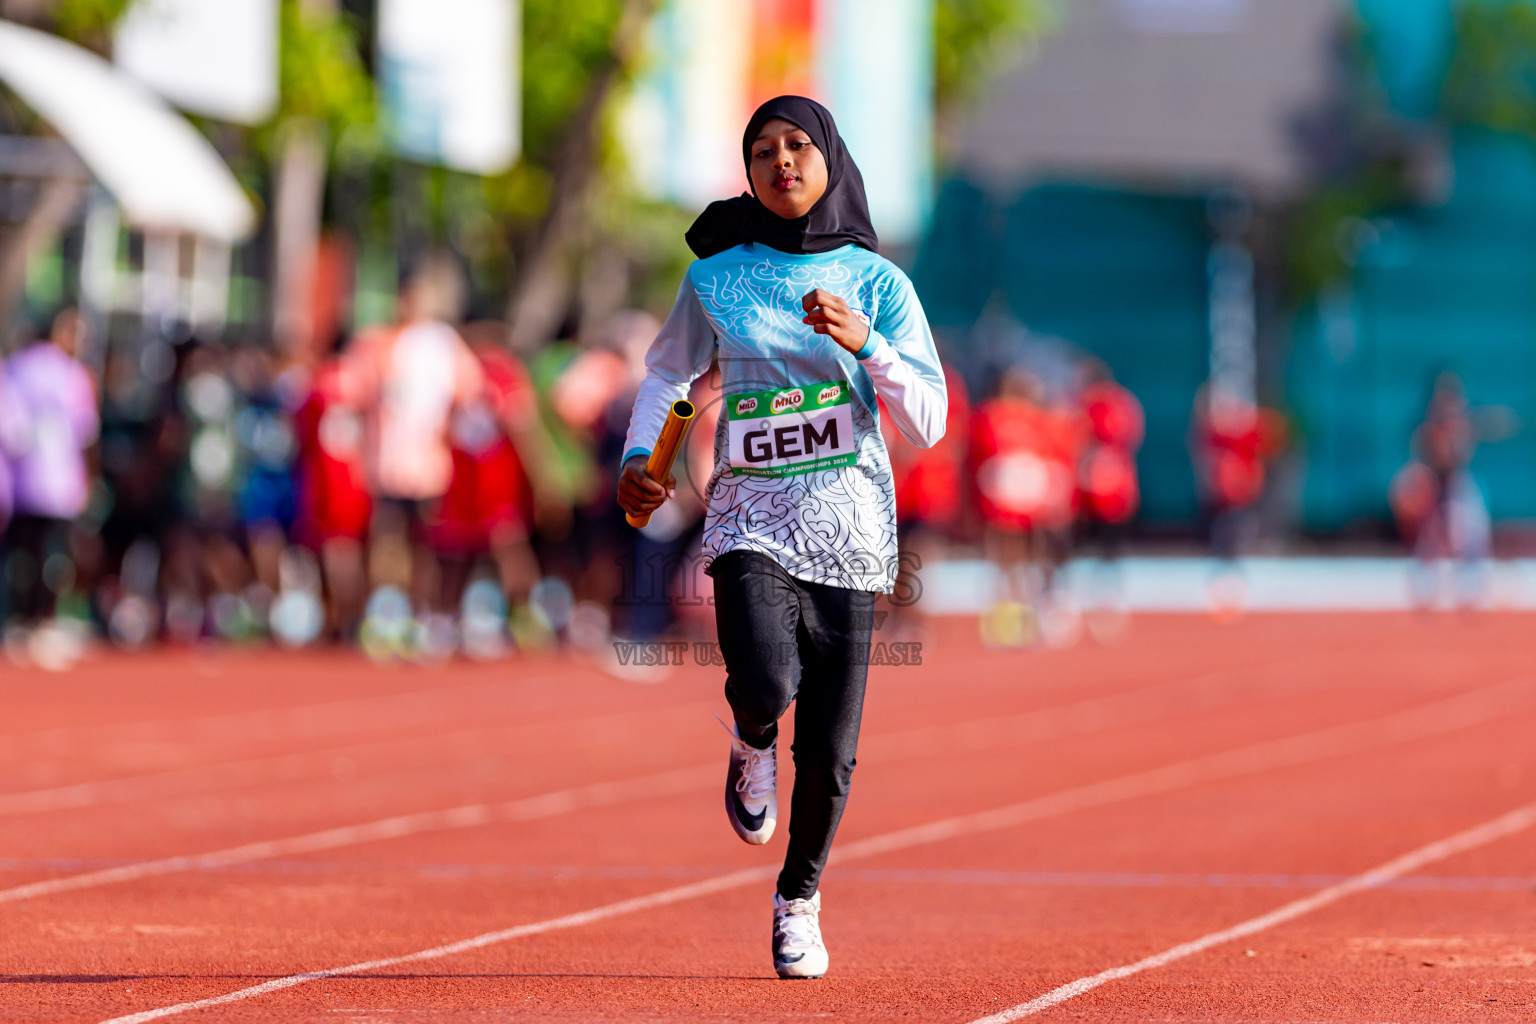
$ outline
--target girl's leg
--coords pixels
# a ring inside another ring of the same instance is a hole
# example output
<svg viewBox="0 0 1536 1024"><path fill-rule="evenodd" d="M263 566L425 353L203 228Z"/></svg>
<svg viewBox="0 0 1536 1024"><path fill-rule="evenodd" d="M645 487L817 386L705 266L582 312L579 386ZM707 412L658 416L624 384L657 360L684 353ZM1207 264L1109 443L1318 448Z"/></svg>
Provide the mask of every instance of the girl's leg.
<svg viewBox="0 0 1536 1024"><path fill-rule="evenodd" d="M866 681L876 593L798 582L801 609L798 638L802 675L797 698L793 752L796 769L785 864L778 880L778 894L786 900L808 899L815 894L847 799L853 771Z"/></svg>
<svg viewBox="0 0 1536 1024"><path fill-rule="evenodd" d="M717 627L722 656L727 669L725 695L732 708L740 738L753 747L767 748L777 736L777 722L793 699L801 679L795 641L800 612L799 595L794 581L772 558L750 551L731 551L713 560L709 570L714 582Z"/></svg>

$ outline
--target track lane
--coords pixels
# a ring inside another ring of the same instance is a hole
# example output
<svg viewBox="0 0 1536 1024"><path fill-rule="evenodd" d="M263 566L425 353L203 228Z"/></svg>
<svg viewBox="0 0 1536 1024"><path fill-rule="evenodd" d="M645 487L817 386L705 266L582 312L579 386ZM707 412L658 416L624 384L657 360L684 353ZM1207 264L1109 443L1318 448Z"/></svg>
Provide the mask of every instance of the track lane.
<svg viewBox="0 0 1536 1024"><path fill-rule="evenodd" d="M1506 706L1488 705L1487 694L1500 692L1498 686L1365 723L1354 723L1201 758L995 810L943 820L885 834L846 841L833 853L835 865L949 841L975 834L1015 828L1021 824L1118 802L1169 793L1195 784L1281 770L1338 756L1366 754L1413 740L1435 737L1489 721L1510 710ZM231 992L113 1019L117 1022L141 1022L250 999L318 981L455 956L527 937L576 928L617 917L650 911L772 879L773 867L744 870L528 924L504 928L422 950L290 975ZM1531 685L1523 680L1517 685L1503 684L1503 690L1522 693L1530 709ZM1341 895L1359 888L1358 880L1341 888Z"/></svg>
<svg viewBox="0 0 1536 1024"><path fill-rule="evenodd" d="M496 821L525 821L666 795L686 789L704 791L718 784L718 763L706 763L628 778L612 779L501 802L474 802L446 808L401 814L274 839L264 839L211 851L158 857L138 863L59 878L44 879L0 889L0 904L186 871L222 867L248 860L284 857L432 832L477 828ZM1097 698L996 720L960 723L949 727L928 727L869 738L865 758L880 764L928 758L962 749L971 757L1024 743L1077 738L1116 729L1126 729L1196 711L1231 710L1231 699L1213 699L1209 684L1220 675L1135 690L1115 698ZM1462 696L1436 705L1428 714L1433 727L1461 728L1457 714L1485 715L1491 713L1478 696ZM1517 697L1516 704L1493 704L1494 709L1517 709L1536 701L1536 685L1524 680L1484 690L1496 702L1506 690ZM1188 782L1170 774L1164 784L1178 786ZM1189 699L1183 705L1169 698L1182 690ZM288 804L293 798L278 795L279 803Z"/></svg>
<svg viewBox="0 0 1536 1024"><path fill-rule="evenodd" d="M1038 963L1045 968L1065 947L1077 950L1086 967L1110 963L1141 942L1195 922L1231 921L1233 911L1274 905L1274 892L1197 892L1195 902L1165 891L1133 892L1129 903L1084 890L989 889L983 899L935 898L910 882L842 879L833 869L836 913L829 921L839 972L821 986L785 986L739 976L762 972L764 915L761 892L732 892L656 916L645 914L519 944L513 957L487 949L402 978L335 979L220 1012L217 1019L339 1019L407 1013L414 1019L562 1019L672 1019L694 1015L743 1020L813 1013L848 1019L887 1019L881 1008L977 1005L984 993L1018 999L1017 976L986 978L988 965ZM204 880L164 880L26 907L13 942L37 927L55 929L54 952L37 961L83 978L72 985L0 985L0 1001L19 1011L7 994L78 992L38 1016L60 1020L91 991L116 1000L145 997L145 985L159 986L170 997L240 975L280 972L332 949L375 950L381 937L450 937L462 922L505 917L509 908L556 913L578 908L582 892L622 895L646 883L603 878L600 883L476 880L459 886L484 895L456 908L452 883L390 878L383 867L359 889L339 884L348 877L297 878L282 886L221 873ZM1119 821L1157 822L1157 829L1112 849L1130 858L1107 867L1178 866L1267 869L1300 852L1306 869L1335 870L1350 864L1328 856L1350 851L1350 830L1332 841L1274 843L1310 798L1336 789L1333 772L1352 783L1338 801L1370 809L1423 788L1422 805L1431 813L1463 799L1464 775L1448 775L1442 789L1427 788L1418 764L1444 760L1450 739L1382 752L1368 764L1391 763L1401 779L1375 777L1355 793L1366 762L1351 757L1332 769L1288 770L1301 796L1284 797L1285 785L1269 776L1184 790L1123 811L1114 806L996 833L871 859L891 871L928 864L1008 868L1059 867L1063 862L1092 861ZM1422 698L1437 673L1450 685L1465 683L1473 663L1481 675L1490 662L1461 650L1459 671L1447 671L1448 657L1424 660L1410 629L1394 623L1386 637L1354 627L1354 644L1383 650L1338 659L1373 671L1330 676L1341 690L1379 691L1383 699ZM1031 756L969 757L950 748L939 760L902 769L865 757L847 836L887 820L896 806L875 811L887 786L909 786L939 763L969 770L991 766L980 797L1045 775ZM736 848L720 831L715 802L688 797L659 800L613 819L617 828L636 829L631 849L658 847L657 861L676 863L679 851ZM525 830L496 827L398 840L378 853L421 864L460 851L493 865L500 842L502 859L561 846L576 818L543 824L525 848ZM986 700L1022 689L1014 679L958 679L931 693L916 678L895 672L883 699L926 709L940 693ZM1289 643L1280 629L1243 626L1208 633L1260 664ZM1131 727L1082 740L1081 765L1098 753L1107 764L1127 761L1136 730ZM1458 912L1466 893L1393 894L1391 898L1430 901L1463 930L1478 919ZM1138 642L1101 660L1129 678L1141 676L1149 650ZM1227 721L1218 715L1155 731L1166 748L1171 734L1197 737L1200 724ZM12 978L26 976L30 967L26 941L4 960ZM1019 659L1022 666L1080 664L1077 652ZM1391 935L1422 936L1412 925L1427 904L1419 905ZM1170 1019L1223 1019L1204 1008L1180 1015L1165 1001ZM1083 928L1064 931L1051 925L1051 905ZM1201 991L1233 974L1190 975ZM1277 824L1266 833L1234 826L1268 817ZM1260 847L1249 859L1234 856L1246 836ZM1454 748L1480 754L1470 736L1457 736ZM1316 698L1324 720L1339 710L1328 698ZM1407 831L1406 819L1387 817L1381 829ZM1061 757L1063 745L1042 744L1042 757ZM593 844L583 862L601 861L602 846ZM1506 876L1519 873L1513 863L1491 867ZM1334 635L1335 650L1350 654L1346 638ZM1226 1019L1282 1019L1254 1012ZM1196 842L1178 842L1168 832L1176 828ZM923 793L916 802L931 809L934 793ZM1263 956L1237 964L1244 969L1267 962ZM1258 808L1233 818L1245 802ZM1094 1004L1095 1015L1114 1009Z"/></svg>
<svg viewBox="0 0 1536 1024"><path fill-rule="evenodd" d="M1388 881L1477 848L1509 838L1536 826L1536 803L1528 804L1488 821L1407 852L1351 878L1231 926L1201 935L1139 960L1075 980L1028 1001L975 1020L969 1024L1005 1024L1039 1014L1109 983L1158 969L1225 944L1255 936L1312 913L1355 894L1377 887Z"/></svg>

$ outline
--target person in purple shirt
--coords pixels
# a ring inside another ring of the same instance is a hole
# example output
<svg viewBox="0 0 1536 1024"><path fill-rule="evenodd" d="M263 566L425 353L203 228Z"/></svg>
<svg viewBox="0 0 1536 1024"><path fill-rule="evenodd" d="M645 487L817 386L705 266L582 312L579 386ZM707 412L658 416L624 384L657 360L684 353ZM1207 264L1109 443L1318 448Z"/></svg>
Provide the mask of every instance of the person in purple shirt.
<svg viewBox="0 0 1536 1024"><path fill-rule="evenodd" d="M55 319L49 338L32 343L13 354L4 364L6 418L4 443L10 464L14 516L5 535L5 576L11 589L11 608L22 620L35 622L52 617L57 598L73 584L74 568L69 545L71 522L86 509L91 484L85 451L95 442L99 428L96 387L91 375L75 356L85 334L85 323L77 312L69 309Z"/></svg>
<svg viewBox="0 0 1536 1024"><path fill-rule="evenodd" d="M13 492L11 462L13 450L18 450L25 441L28 424L25 411L17 397L12 394L2 367L0 367L0 536L2 538L13 511Z"/></svg>

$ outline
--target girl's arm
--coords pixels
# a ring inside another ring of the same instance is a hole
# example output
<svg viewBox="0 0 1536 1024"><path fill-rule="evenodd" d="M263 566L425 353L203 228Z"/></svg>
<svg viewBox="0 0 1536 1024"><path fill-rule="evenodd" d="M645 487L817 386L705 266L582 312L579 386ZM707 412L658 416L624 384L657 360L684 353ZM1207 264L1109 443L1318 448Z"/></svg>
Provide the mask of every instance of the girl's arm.
<svg viewBox="0 0 1536 1024"><path fill-rule="evenodd" d="M675 484L673 480L653 481L644 473L644 462L654 445L673 402L687 397L691 383L710 367L717 339L689 279L685 277L672 311L646 356L647 374L639 387L626 438L618 489L618 502L625 511L637 515L651 513L665 501Z"/></svg>
<svg viewBox="0 0 1536 1024"><path fill-rule="evenodd" d="M876 323L871 325L868 338L855 355L872 379L877 393L903 437L917 447L930 448L944 437L948 405L947 389L932 334L914 289L904 277L898 277L879 309Z"/></svg>
<svg viewBox="0 0 1536 1024"><path fill-rule="evenodd" d="M649 455L673 403L688 396L693 381L707 371L714 355L716 336L689 279L685 276L673 309L649 349L645 360L647 373L638 390L624 446L624 463L636 455Z"/></svg>

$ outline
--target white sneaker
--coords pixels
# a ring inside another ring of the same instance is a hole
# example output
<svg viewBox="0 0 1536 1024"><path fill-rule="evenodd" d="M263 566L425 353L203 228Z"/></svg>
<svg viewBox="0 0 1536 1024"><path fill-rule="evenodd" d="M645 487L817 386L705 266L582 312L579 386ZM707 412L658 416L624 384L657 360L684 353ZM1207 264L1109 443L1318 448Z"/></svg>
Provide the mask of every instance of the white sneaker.
<svg viewBox="0 0 1536 1024"><path fill-rule="evenodd" d="M777 811L776 792L776 740L765 749L755 748L741 740L736 730L731 729L732 741L725 792L726 809L732 825L739 837L748 844L759 845L768 842L775 828Z"/></svg>
<svg viewBox="0 0 1536 1024"><path fill-rule="evenodd" d="M776 892L773 897L774 920L772 945L775 969L780 978L821 978L829 967L829 955L823 942L819 926L820 896L819 891L808 899L797 899L786 901Z"/></svg>

